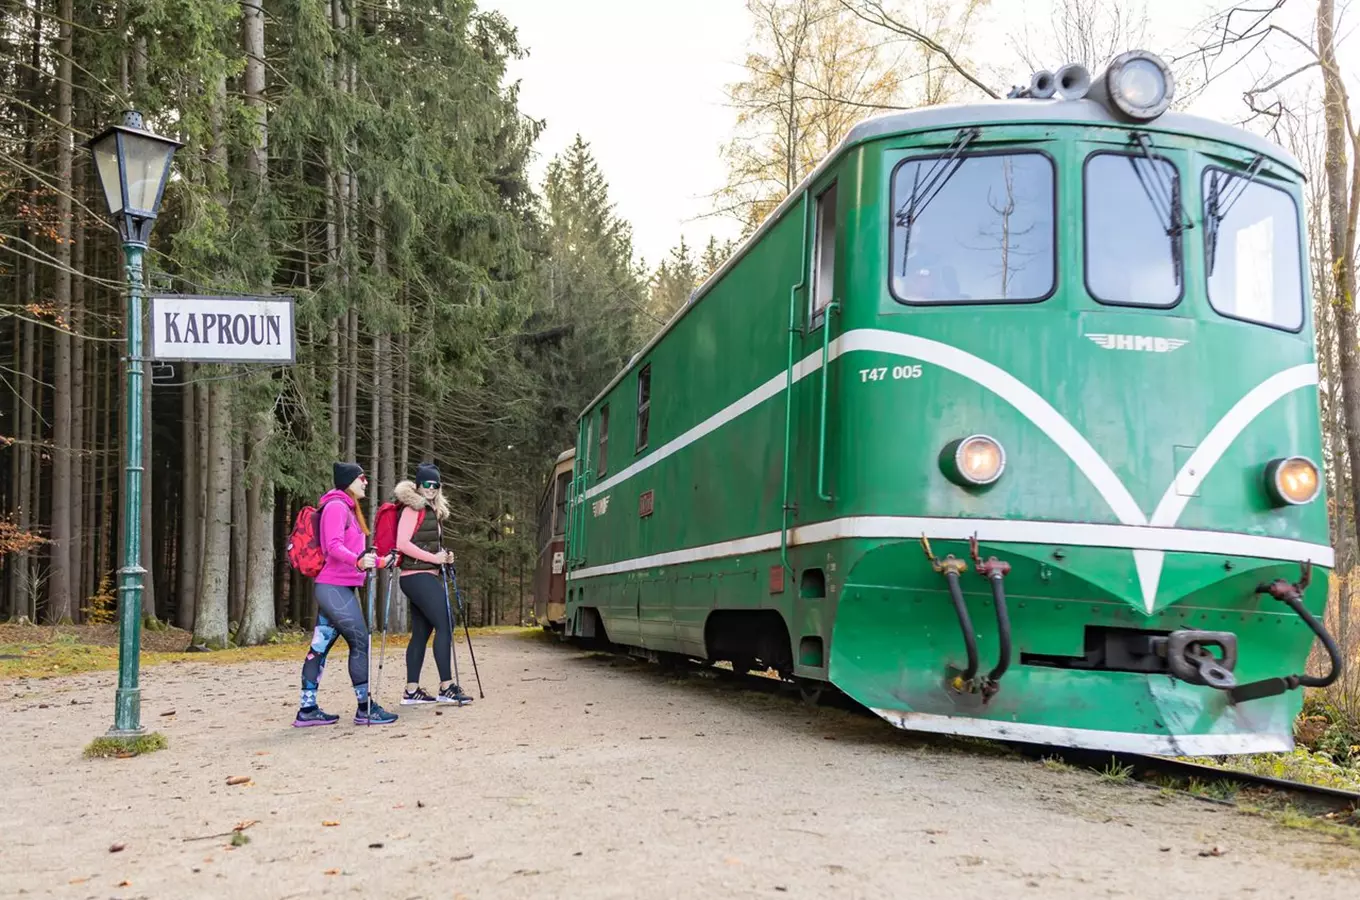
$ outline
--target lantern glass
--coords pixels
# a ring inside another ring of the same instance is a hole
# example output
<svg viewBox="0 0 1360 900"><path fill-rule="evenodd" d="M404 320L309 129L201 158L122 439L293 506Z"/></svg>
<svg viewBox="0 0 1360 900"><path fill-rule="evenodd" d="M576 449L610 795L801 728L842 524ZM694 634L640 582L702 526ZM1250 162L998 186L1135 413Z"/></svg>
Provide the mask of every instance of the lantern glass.
<svg viewBox="0 0 1360 900"><path fill-rule="evenodd" d="M117 153L118 132L110 131L99 137L91 147L99 179L103 190L110 215L115 217L123 211L123 203Z"/></svg>
<svg viewBox="0 0 1360 900"><path fill-rule="evenodd" d="M124 131L119 137L123 152L124 166L127 188L127 210L153 218L157 215L162 186L168 174L175 145L155 136Z"/></svg>

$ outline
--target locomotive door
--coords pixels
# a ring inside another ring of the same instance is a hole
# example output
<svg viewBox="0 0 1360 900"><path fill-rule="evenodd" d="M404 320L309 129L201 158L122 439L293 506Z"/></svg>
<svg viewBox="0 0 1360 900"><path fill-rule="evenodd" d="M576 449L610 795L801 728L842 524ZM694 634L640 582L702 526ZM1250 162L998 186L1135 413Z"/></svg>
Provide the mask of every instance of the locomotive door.
<svg viewBox="0 0 1360 900"><path fill-rule="evenodd" d="M794 358L811 370L794 386L793 443L793 499L797 506L792 525L831 519L836 480L837 389L841 380L832 357L836 338L843 330L843 304L837 290L838 198L836 181L819 185L812 194L814 204L809 225L807 287L801 313L804 327Z"/></svg>

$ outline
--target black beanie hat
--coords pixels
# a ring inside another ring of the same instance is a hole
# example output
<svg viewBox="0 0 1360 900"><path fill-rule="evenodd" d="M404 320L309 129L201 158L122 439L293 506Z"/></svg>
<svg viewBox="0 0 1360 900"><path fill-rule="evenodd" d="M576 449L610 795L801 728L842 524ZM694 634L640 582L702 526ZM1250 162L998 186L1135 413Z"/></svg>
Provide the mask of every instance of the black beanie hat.
<svg viewBox="0 0 1360 900"><path fill-rule="evenodd" d="M344 462L335 462L333 468L333 475L334 487L338 490L346 490L363 472L362 467L356 463Z"/></svg>
<svg viewBox="0 0 1360 900"><path fill-rule="evenodd" d="M432 463L422 463L417 466L415 477L415 481L418 486L426 482L430 482L441 483L441 475L439 469Z"/></svg>

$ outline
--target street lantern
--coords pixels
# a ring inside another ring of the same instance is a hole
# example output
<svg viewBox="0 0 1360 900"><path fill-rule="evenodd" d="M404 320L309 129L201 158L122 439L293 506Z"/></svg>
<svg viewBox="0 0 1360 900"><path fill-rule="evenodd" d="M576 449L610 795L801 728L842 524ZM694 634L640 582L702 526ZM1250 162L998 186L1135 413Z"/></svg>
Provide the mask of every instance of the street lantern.
<svg viewBox="0 0 1360 900"><path fill-rule="evenodd" d="M160 205L174 152L183 144L145 130L141 114L135 111L126 111L122 125L113 125L88 143L111 218L117 223L122 240L128 278L125 441L127 446L123 513L124 561L119 573L119 671L115 705L115 721L109 735L127 738L144 732L140 722L139 654L144 570L141 565L141 546L143 397L142 316L143 255Z"/></svg>
<svg viewBox="0 0 1360 900"><path fill-rule="evenodd" d="M124 241L146 246L152 225L157 216L174 151L184 144L144 130L142 115L135 111L126 111L123 124L111 126L88 143L111 218L117 222Z"/></svg>

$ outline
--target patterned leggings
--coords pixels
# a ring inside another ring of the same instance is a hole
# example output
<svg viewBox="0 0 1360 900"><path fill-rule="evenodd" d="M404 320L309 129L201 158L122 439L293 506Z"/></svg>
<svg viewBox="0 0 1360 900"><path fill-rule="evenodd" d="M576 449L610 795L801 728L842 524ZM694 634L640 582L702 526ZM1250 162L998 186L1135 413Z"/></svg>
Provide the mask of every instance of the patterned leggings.
<svg viewBox="0 0 1360 900"><path fill-rule="evenodd" d="M368 695L369 633L358 598L357 589L343 586L317 583L313 588L318 607L318 616L312 642L303 664L300 706L308 709L317 705L316 695L328 654L338 637L344 637L349 649L348 670L357 699L362 703Z"/></svg>

